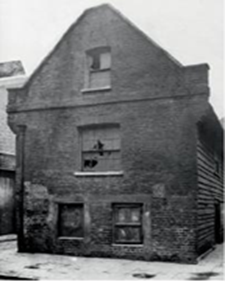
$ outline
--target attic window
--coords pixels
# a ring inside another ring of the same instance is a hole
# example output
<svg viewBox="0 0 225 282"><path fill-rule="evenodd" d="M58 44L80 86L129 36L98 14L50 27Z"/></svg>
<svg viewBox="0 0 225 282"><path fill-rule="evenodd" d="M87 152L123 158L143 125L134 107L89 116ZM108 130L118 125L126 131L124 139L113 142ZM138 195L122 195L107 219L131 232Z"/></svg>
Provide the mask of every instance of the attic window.
<svg viewBox="0 0 225 282"><path fill-rule="evenodd" d="M110 73L111 65L111 57L110 48L108 47L100 47L98 48L92 49L88 51L87 52L87 71L86 84L86 88L90 89L94 88L98 88L109 87L111 83Z"/></svg>

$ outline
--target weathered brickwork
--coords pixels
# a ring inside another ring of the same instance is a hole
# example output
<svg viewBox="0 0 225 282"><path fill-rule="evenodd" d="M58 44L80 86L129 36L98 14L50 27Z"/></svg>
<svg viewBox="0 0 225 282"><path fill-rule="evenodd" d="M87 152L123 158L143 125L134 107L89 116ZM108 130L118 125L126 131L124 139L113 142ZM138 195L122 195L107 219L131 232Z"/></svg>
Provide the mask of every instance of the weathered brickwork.
<svg viewBox="0 0 225 282"><path fill-rule="evenodd" d="M184 67L171 58L167 53L157 46L112 8L107 5L102 6L86 11L76 24L72 26L49 56L32 76L24 88L9 91L8 122L11 128L17 135L17 149L22 148L24 153L19 153L17 159L17 196L19 200L19 228L24 231L19 234L19 250L70 254L77 255L128 258L133 259L195 262L197 257L196 243L197 233L197 173L196 150L197 138L196 123L208 107L207 65ZM84 126L110 125L120 126L122 174L88 175L80 174L82 166L81 159L81 133ZM113 206L117 203L141 204L143 208L142 215L143 242L139 244L115 244L113 232ZM111 73L111 89L85 92L81 90L85 87L85 52L89 49L103 46L110 46L112 62ZM84 208L84 238L59 238L58 233L58 223L59 205L65 203L82 203ZM23 139L17 126L22 124L26 127Z"/></svg>

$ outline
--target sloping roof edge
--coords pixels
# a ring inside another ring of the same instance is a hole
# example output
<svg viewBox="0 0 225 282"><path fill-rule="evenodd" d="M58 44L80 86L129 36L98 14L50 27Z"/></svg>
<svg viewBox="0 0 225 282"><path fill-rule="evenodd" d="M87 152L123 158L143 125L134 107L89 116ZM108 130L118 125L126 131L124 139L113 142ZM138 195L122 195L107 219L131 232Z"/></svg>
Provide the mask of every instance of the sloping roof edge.
<svg viewBox="0 0 225 282"><path fill-rule="evenodd" d="M181 67L183 67L183 65L175 58L168 52L163 48L155 41L152 39L144 32L125 16L118 10L110 4L103 4L100 6L107 6L117 14L126 22L143 37L153 45L162 51L172 62Z"/></svg>
<svg viewBox="0 0 225 282"><path fill-rule="evenodd" d="M204 113L199 117L198 121L201 121L202 118L207 117L211 119L215 125L219 130L224 131L223 127L215 111L213 106L210 102L209 100L207 103L208 107L206 108Z"/></svg>
<svg viewBox="0 0 225 282"><path fill-rule="evenodd" d="M13 77L24 75L25 75L25 70L23 65L21 61L22 60L12 60L10 61L0 62L0 79L8 78Z"/></svg>
<svg viewBox="0 0 225 282"><path fill-rule="evenodd" d="M219 118L216 113L212 104L209 102L210 113L214 118L218 126L218 128L219 126L221 130L224 131L223 127L219 119Z"/></svg>
<svg viewBox="0 0 225 282"><path fill-rule="evenodd" d="M46 61L50 58L59 47L63 40L67 37L71 30L75 28L84 17L90 12L96 9L103 8L101 7L106 7L113 11L118 15L126 22L144 38L153 45L162 51L167 57L170 60L175 64L180 67L184 66L170 54L166 51L159 45L149 37L125 16L119 11L111 5L107 3L108 4L103 4L86 9L78 18L67 30L52 49L41 61L30 76L26 83L21 87L19 88L24 88L29 87L30 83L31 83L38 72L43 66Z"/></svg>

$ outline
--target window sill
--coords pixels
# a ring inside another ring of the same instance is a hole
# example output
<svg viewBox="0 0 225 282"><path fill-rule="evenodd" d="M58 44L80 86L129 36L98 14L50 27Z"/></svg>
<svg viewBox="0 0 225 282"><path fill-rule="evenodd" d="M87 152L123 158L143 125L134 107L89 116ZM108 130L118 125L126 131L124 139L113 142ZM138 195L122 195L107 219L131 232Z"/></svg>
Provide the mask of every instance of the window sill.
<svg viewBox="0 0 225 282"><path fill-rule="evenodd" d="M81 241L85 239L84 238L76 237L70 237L62 236L57 238L60 240L77 240Z"/></svg>
<svg viewBox="0 0 225 282"><path fill-rule="evenodd" d="M123 171L107 171L105 172L74 172L74 175L78 177L87 177L91 176L90 177L94 176L98 177L107 176L121 176L123 175Z"/></svg>
<svg viewBox="0 0 225 282"><path fill-rule="evenodd" d="M100 92L109 91L111 90L111 86L104 86L106 87L92 88L85 88L80 91L84 94L86 93L89 94L87 93Z"/></svg>
<svg viewBox="0 0 225 282"><path fill-rule="evenodd" d="M109 67L105 67L107 68L92 69L91 67L90 72L93 73L97 73L102 72L109 71L112 69Z"/></svg>
<svg viewBox="0 0 225 282"><path fill-rule="evenodd" d="M128 244L123 243L119 243L117 244L115 243L111 245L114 247L140 247L138 248L143 247L145 246L142 244L132 244L126 243Z"/></svg>

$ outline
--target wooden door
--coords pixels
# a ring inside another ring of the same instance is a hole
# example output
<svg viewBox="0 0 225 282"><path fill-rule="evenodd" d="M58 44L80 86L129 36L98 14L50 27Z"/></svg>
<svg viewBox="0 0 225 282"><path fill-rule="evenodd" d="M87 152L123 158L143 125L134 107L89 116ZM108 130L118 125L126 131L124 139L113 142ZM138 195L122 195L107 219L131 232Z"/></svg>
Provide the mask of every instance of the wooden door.
<svg viewBox="0 0 225 282"><path fill-rule="evenodd" d="M0 235L12 234L15 233L15 210L14 191L14 184L15 174L14 172L4 171L0 171Z"/></svg>

